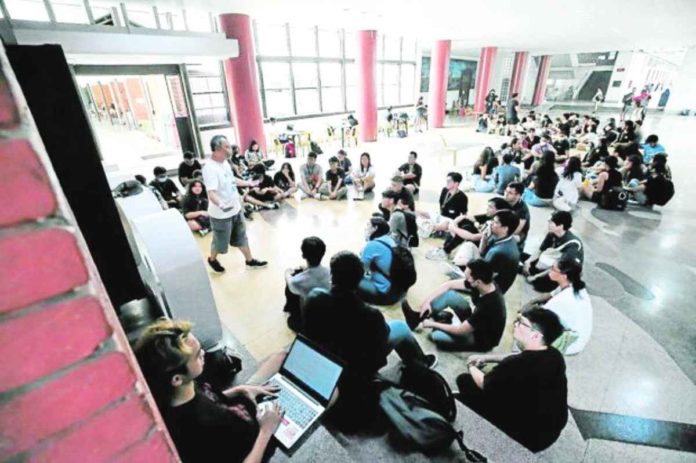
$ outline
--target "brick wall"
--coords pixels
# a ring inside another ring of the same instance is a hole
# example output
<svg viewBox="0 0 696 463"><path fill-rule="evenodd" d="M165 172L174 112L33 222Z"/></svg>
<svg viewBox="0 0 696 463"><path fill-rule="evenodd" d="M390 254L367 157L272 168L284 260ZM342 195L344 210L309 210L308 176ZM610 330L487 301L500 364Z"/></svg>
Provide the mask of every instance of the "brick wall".
<svg viewBox="0 0 696 463"><path fill-rule="evenodd" d="M0 393L0 461L63 462L177 462L178 457L135 361L79 230L66 202L5 55L0 48L0 195L3 199L0 209Z"/></svg>

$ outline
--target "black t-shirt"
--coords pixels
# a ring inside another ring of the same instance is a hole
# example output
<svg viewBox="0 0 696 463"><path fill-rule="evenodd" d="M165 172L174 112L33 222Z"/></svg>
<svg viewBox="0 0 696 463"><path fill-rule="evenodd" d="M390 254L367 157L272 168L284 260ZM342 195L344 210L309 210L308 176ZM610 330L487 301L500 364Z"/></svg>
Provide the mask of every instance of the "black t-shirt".
<svg viewBox="0 0 696 463"><path fill-rule="evenodd" d="M468 198L465 193L458 189L453 195L449 194L447 188L443 188L439 199L440 213L442 216L454 219L460 215L465 215L468 210Z"/></svg>
<svg viewBox="0 0 696 463"><path fill-rule="evenodd" d="M159 191L165 201L170 201L176 198L179 193L179 190L171 179L167 179L165 182L161 182L155 179L150 182L150 185Z"/></svg>
<svg viewBox="0 0 696 463"><path fill-rule="evenodd" d="M471 299L476 308L472 315L467 320L474 328L474 336L478 350L483 351L488 351L497 346L500 341L505 327L506 317L506 310L504 298L499 288L492 292L481 297L477 291L472 292Z"/></svg>
<svg viewBox="0 0 696 463"><path fill-rule="evenodd" d="M179 165L178 170L178 177L181 184L185 186L181 179L184 177L191 179L193 178L193 173L197 170L201 170L202 168L200 164L197 160L194 160L193 164L190 166L183 162Z"/></svg>
<svg viewBox="0 0 696 463"><path fill-rule="evenodd" d="M345 172L340 168L339 168L335 171L337 172L332 172L329 168L326 172L325 176L327 181L330 182L331 188L335 188L339 180L343 181L345 176Z"/></svg>
<svg viewBox="0 0 696 463"><path fill-rule="evenodd" d="M206 385L197 385L194 399L182 405L161 410L166 424L183 462L242 462L251 451L259 431L254 403L244 398L227 399L223 396L214 392ZM248 415L243 419L234 408L239 408Z"/></svg>
<svg viewBox="0 0 696 463"><path fill-rule="evenodd" d="M342 162L339 158L339 167L347 174L351 172L352 167L352 163L349 158L345 157L343 161Z"/></svg>
<svg viewBox="0 0 696 463"><path fill-rule="evenodd" d="M564 244L574 240L581 243L580 239L570 231L567 231L563 236L558 237L552 233L548 233L542 242L539 249L543 251L550 248L557 248L564 245ZM573 244L569 244L562 249L562 258L578 258L582 264L584 261L584 250L581 245Z"/></svg>
<svg viewBox="0 0 696 463"><path fill-rule="evenodd" d="M571 127L571 123L566 121L567 122L560 123L558 129L567 137L571 136L570 135Z"/></svg>
<svg viewBox="0 0 696 463"><path fill-rule="evenodd" d="M616 169L609 169L607 172L609 177L605 180L601 194L608 192L611 188L618 187L622 187L622 176L620 172Z"/></svg>
<svg viewBox="0 0 696 463"><path fill-rule="evenodd" d="M379 310L364 303L356 294L334 290L314 289L309 294L305 303L302 333L342 360L345 366L339 385L340 394L339 401L354 399L353 393L360 391L369 383L378 370L384 366L389 349L387 344L389 329L382 314Z"/></svg>
<svg viewBox="0 0 696 463"><path fill-rule="evenodd" d="M565 426L568 418L567 397L567 382L563 357L554 347L539 351L526 351L509 357L500 362L491 373L485 375L484 380L483 396L485 401L486 418L506 433L529 449L535 452L545 449L556 440Z"/></svg>
<svg viewBox="0 0 696 463"><path fill-rule="evenodd" d="M274 176L273 180L276 186L280 188L285 191L289 190L291 186L290 182L287 178L283 173L282 171L278 171Z"/></svg>
<svg viewBox="0 0 696 463"><path fill-rule="evenodd" d="M526 203L522 199L518 203L511 207L511 210L517 214L519 220L525 220L526 222L522 229L521 234L521 242L525 241L530 228L530 214L529 209Z"/></svg>
<svg viewBox="0 0 696 463"><path fill-rule="evenodd" d="M182 203L182 211L184 215L190 212L207 211L208 207L208 200L204 192L200 195L196 195L192 193L187 193L184 197Z"/></svg>
<svg viewBox="0 0 696 463"><path fill-rule="evenodd" d="M417 163L412 164L406 163L399 167L399 171L405 174L409 174L410 173L415 174L415 178L408 179L404 179L403 183L406 185L410 184L414 184L419 187L422 175L422 167Z"/></svg>
<svg viewBox="0 0 696 463"><path fill-rule="evenodd" d="M408 189L404 188L402 188L400 192L397 194L399 194L399 198L397 199L400 199L407 204L408 204L409 208L411 211L415 211L415 200L413 195Z"/></svg>
<svg viewBox="0 0 696 463"><path fill-rule="evenodd" d="M260 184L259 182L258 188L262 189L263 188L271 188L275 186L275 184L272 178L268 175L263 175L263 179L262 177Z"/></svg>
<svg viewBox="0 0 696 463"><path fill-rule="evenodd" d="M566 138L562 138L564 139L558 139L553 142L553 146L559 156L565 155L570 148L570 144L568 139Z"/></svg>
<svg viewBox="0 0 696 463"><path fill-rule="evenodd" d="M554 195L555 189L559 179L557 174L552 169L534 177L534 191L537 196L542 199L552 199Z"/></svg>

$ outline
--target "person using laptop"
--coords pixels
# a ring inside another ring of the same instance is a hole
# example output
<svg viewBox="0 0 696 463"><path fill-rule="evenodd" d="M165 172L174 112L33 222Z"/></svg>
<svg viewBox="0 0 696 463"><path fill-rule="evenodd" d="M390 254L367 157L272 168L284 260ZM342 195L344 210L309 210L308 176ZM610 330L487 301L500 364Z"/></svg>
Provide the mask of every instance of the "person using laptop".
<svg viewBox="0 0 696 463"><path fill-rule="evenodd" d="M408 326L401 319L387 322L379 310L366 304L356 293L364 272L363 263L356 254L343 250L332 257L330 264L332 286L330 290L314 289L309 295L303 309L303 334L343 361L344 373L339 383L340 394L332 412L335 423L345 430L356 429L364 425L376 408L378 394L373 385L374 376L387 362L387 355L394 349L405 364L418 363L432 368L437 362L436 355L425 355Z"/></svg>
<svg viewBox="0 0 696 463"><path fill-rule="evenodd" d="M238 386L222 391L217 391L207 384L198 384L196 380L204 370L204 352L198 340L192 332L192 326L189 322L164 319L155 322L145 330L138 340L134 348L138 361L183 462L211 462L216 461L252 463L261 461L268 455L269 443L280 423L284 412L277 402L257 409L257 401L262 397L274 397L279 389L274 386L262 386L264 381L278 371L285 358L285 352L270 357L249 380L249 385Z"/></svg>

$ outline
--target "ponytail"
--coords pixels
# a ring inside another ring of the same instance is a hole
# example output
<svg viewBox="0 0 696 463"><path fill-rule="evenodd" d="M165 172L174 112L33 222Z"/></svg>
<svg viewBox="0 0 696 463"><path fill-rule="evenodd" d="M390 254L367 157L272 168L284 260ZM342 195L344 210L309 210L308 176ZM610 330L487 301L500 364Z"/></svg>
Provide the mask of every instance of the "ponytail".
<svg viewBox="0 0 696 463"><path fill-rule="evenodd" d="M580 291L587 286L581 277L582 271L582 266L579 259L575 258L563 258L558 261L557 265L560 272L567 277L571 285L576 296L577 296Z"/></svg>

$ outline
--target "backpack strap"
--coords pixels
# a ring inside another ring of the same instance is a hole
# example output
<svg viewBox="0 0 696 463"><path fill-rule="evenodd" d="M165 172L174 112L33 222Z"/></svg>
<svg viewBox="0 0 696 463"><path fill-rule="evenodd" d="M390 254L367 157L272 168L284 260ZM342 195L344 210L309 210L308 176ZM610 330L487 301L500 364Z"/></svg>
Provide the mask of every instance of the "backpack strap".
<svg viewBox="0 0 696 463"><path fill-rule="evenodd" d="M469 448L464 444L463 437L463 431L459 430L455 435L455 439L459 446L461 451L462 451L469 462L476 463L483 463L487 462L487 458L485 457L477 451Z"/></svg>
<svg viewBox="0 0 696 463"><path fill-rule="evenodd" d="M384 242L377 239L373 240L373 241L378 243L386 247L391 251L392 255L392 259L394 259L394 250L391 246ZM387 278L389 279L390 277L389 273L385 272L381 269L379 267L375 261L374 266L376 270Z"/></svg>

